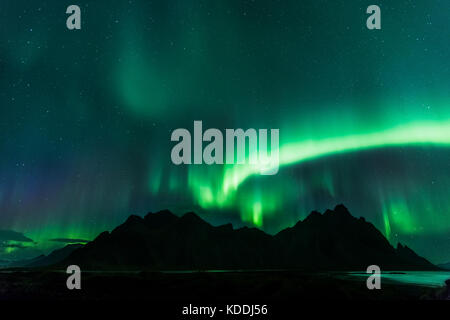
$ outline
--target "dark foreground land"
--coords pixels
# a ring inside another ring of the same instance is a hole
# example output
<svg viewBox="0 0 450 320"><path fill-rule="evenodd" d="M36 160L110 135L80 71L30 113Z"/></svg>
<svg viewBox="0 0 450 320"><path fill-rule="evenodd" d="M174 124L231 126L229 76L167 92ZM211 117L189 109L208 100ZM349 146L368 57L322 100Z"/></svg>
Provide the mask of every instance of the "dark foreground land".
<svg viewBox="0 0 450 320"><path fill-rule="evenodd" d="M368 290L365 281L357 280L342 279L331 273L305 273L293 271L272 271L211 273L207 272L181 273L139 272L133 273L82 273L81 290L67 290L66 281L69 275L63 272L43 271L15 271L8 273L0 273L0 300L12 301L17 300L55 300L74 301L83 300L87 301L124 300L179 301L198 301L219 302L230 301L237 303L246 301L271 302L290 300L391 300L399 301L410 300L440 300L449 298L449 287L439 289L420 286L383 282L381 290Z"/></svg>

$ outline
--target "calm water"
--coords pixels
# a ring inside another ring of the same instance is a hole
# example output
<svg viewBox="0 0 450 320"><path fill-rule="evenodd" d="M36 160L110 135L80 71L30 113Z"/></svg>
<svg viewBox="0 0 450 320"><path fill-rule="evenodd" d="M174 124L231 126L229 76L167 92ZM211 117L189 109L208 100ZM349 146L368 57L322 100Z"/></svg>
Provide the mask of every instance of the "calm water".
<svg viewBox="0 0 450 320"><path fill-rule="evenodd" d="M395 272L390 272L382 273L381 277L383 282L383 280L402 282L400 283L420 285L432 287L441 287L445 284L445 280L450 279L450 271L397 271ZM368 277L368 273L356 272L350 272L347 276L354 277L359 277L365 281Z"/></svg>
<svg viewBox="0 0 450 320"><path fill-rule="evenodd" d="M445 285L445 281L450 278L450 271L394 271L390 272L386 272L381 274L382 280L407 284L420 285L430 287L441 287ZM166 271L158 271L162 273L173 274L209 273L236 273L269 272L277 272L290 271L288 270L201 270L178 270L176 271L168 270ZM333 273L337 278L354 279L362 281L366 281L369 275L365 272L357 271L354 272L342 273L341 272ZM135 274L140 272L138 271L84 271L88 273L109 273L113 274L118 273L127 273ZM0 273L11 273L16 272L9 270L0 270ZM29 272L29 270L24 270L21 272ZM64 270L54 272L65 272ZM330 275L330 272L325 274Z"/></svg>
<svg viewBox="0 0 450 320"><path fill-rule="evenodd" d="M393 281L409 284L419 285L431 287L441 287L445 285L445 281L450 278L450 271L394 271L390 272L382 273L382 280ZM243 272L241 273L252 272L270 272L285 271L283 270L207 270L203 271L193 270L185 270L181 271L162 271L165 273L195 273L199 272L216 273L236 273ZM368 274L364 272L350 272L344 275L340 273L335 274L337 277L352 278L359 277L361 281L365 281L368 277Z"/></svg>

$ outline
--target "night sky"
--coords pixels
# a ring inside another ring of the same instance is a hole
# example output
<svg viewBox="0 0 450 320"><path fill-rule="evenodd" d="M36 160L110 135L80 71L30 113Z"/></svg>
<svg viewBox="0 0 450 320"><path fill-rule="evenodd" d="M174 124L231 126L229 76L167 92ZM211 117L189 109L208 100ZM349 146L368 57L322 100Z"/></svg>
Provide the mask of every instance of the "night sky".
<svg viewBox="0 0 450 320"><path fill-rule="evenodd" d="M231 222L236 226L255 226L273 234L303 218L313 210L323 211L343 202L355 216L363 216L383 232L394 246L400 241L435 263L450 262L450 2L446 0L350 1L346 0L238 1L183 0L157 1L45 1L5 0L0 8L0 260L20 259L34 256L69 243L91 240L99 233L117 226L129 216L168 208L179 214L192 210L214 225ZM203 128L280 128L280 172L273 176L260 176L252 167L244 165L207 165L175 166L170 160L171 132L177 128L193 129L193 120L203 120ZM81 7L82 30L71 31L66 28L66 8L73 3ZM366 8L373 3L381 7L382 30L368 30Z"/></svg>

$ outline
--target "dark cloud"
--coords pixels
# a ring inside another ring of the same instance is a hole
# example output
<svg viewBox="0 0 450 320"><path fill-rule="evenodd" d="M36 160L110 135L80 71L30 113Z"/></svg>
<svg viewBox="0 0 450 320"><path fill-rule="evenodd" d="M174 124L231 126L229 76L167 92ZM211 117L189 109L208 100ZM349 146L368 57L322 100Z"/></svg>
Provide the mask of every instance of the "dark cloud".
<svg viewBox="0 0 450 320"><path fill-rule="evenodd" d="M55 242L68 243L85 243L89 242L89 240L81 239L62 238L61 238L57 238L53 239L51 239L49 240Z"/></svg>
<svg viewBox="0 0 450 320"><path fill-rule="evenodd" d="M10 241L27 242L34 242L33 240L27 237L22 233L10 230L0 230L0 242Z"/></svg>

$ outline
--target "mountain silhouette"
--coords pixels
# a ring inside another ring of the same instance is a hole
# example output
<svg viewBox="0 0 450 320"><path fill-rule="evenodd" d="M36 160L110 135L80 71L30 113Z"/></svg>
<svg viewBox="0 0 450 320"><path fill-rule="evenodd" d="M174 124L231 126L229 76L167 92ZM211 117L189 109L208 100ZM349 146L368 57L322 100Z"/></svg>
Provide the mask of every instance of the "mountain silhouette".
<svg viewBox="0 0 450 320"><path fill-rule="evenodd" d="M3 267L40 267L52 265L56 264L67 257L75 250L82 247L84 244L75 243L73 244L68 244L62 248L56 249L47 255L40 255L31 259L21 260L10 262Z"/></svg>
<svg viewBox="0 0 450 320"><path fill-rule="evenodd" d="M343 205L337 205L334 210L328 210L323 214L314 211L305 219L273 236L258 229L246 227L234 230L231 224L214 227L192 212L179 217L166 210L147 214L144 218L133 215L111 232L103 232L94 240L70 253L59 265L64 266L71 264L79 265L82 270L122 269L127 270L181 270L234 269L292 269L315 270L364 270L370 265L378 265L383 270L437 270L435 266L415 253L409 248L400 244L396 248L392 247L383 234L363 218L354 218Z"/></svg>
<svg viewBox="0 0 450 320"><path fill-rule="evenodd" d="M29 262L26 266L29 267L39 267L43 266L52 265L64 259L68 256L75 250L84 246L83 244L75 243L73 244L69 244L63 247L64 248L57 249L53 251L49 254L47 255L43 255L36 258Z"/></svg>

